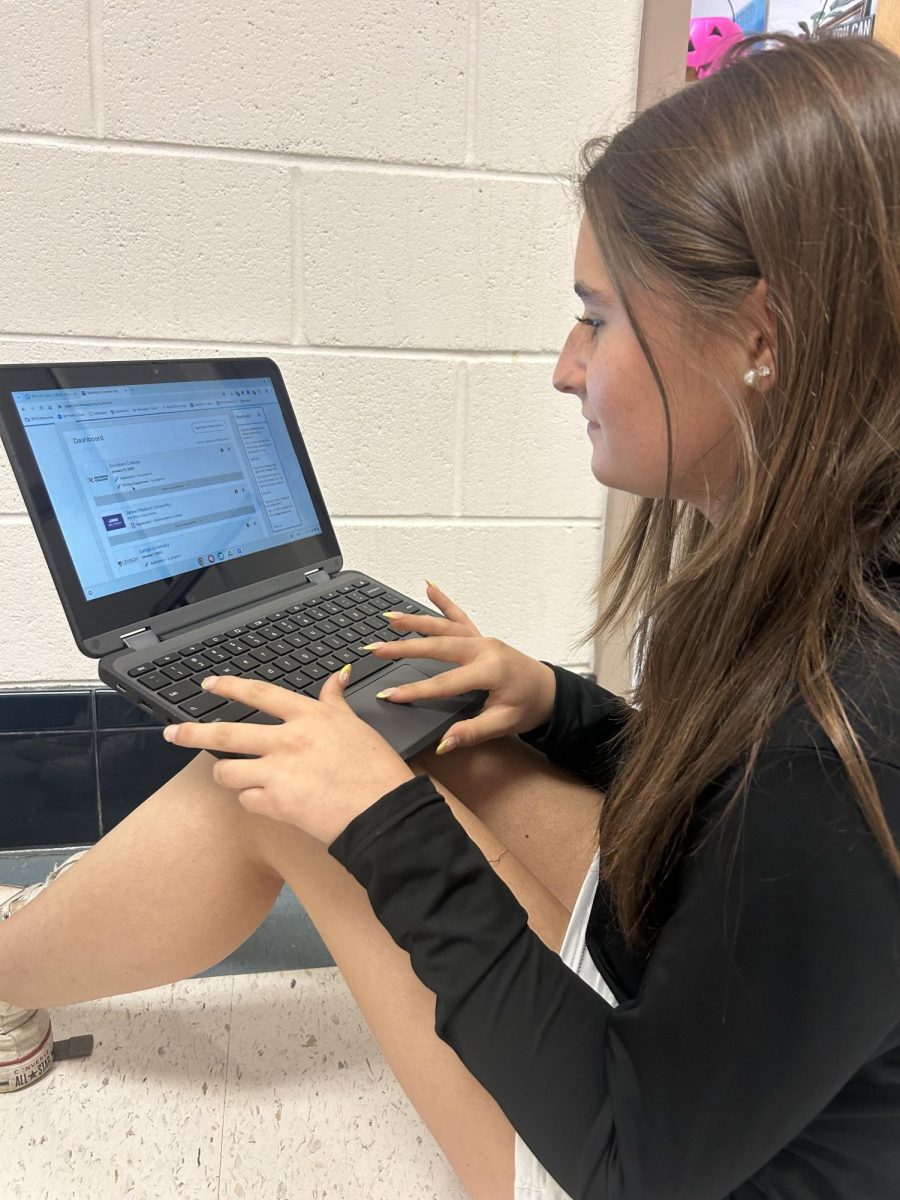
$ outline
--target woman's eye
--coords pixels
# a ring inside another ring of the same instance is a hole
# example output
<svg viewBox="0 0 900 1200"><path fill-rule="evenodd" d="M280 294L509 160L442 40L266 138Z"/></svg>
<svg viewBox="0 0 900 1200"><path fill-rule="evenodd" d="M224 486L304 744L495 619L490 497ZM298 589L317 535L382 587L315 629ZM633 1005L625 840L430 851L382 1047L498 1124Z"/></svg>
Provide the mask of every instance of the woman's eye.
<svg viewBox="0 0 900 1200"><path fill-rule="evenodd" d="M575 319L580 323L586 325L591 326L593 331L591 335L593 337L598 329L605 323L601 320L584 317L575 314Z"/></svg>

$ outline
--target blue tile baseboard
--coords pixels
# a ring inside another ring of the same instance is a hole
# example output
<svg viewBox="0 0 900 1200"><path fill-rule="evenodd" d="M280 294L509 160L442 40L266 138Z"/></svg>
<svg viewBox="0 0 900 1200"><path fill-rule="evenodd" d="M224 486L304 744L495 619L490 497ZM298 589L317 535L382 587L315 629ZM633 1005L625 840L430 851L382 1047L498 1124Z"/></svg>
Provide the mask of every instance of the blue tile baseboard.
<svg viewBox="0 0 900 1200"><path fill-rule="evenodd" d="M198 752L170 745L161 736L162 725L107 687L0 690L0 777L3 781L3 798L0 802L0 851L93 844L188 763Z"/></svg>

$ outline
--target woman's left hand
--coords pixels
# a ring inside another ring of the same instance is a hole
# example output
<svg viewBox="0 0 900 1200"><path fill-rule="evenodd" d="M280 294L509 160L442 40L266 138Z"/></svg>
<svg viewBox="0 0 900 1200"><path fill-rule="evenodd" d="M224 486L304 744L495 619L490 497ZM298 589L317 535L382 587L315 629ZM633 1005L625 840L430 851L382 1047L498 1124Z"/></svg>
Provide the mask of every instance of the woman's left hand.
<svg viewBox="0 0 900 1200"><path fill-rule="evenodd" d="M404 760L373 728L359 718L344 697L344 686L337 672L325 681L318 701L267 681L220 675L203 690L276 716L285 723L279 725L244 722L185 722L166 726L166 739L179 746L259 756L246 759L217 759L212 771L215 782L239 791L238 800L245 809L297 826L329 846L351 821L389 791L417 776Z"/></svg>

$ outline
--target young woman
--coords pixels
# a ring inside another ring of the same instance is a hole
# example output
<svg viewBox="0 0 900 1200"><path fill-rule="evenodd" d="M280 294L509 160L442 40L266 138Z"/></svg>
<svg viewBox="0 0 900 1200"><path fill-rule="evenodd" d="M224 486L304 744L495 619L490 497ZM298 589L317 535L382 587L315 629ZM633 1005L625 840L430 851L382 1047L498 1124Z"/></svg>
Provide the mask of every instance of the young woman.
<svg viewBox="0 0 900 1200"><path fill-rule="evenodd" d="M350 711L335 677L317 703L264 682L223 678L213 688L281 716L282 725L180 724L177 744L249 755L224 761L203 753L0 925L0 987L8 1024L46 1032L45 1009L190 978L228 955L260 924L286 879L321 932L388 1061L473 1198L629 1200L887 1200L900 1194L900 623L900 59L874 41L802 41L767 34L740 42L723 70L667 98L582 152L575 287L585 306L563 348L553 381L588 420L596 480L641 498L620 549L598 583L596 599L616 593L583 644L638 607L639 670L631 702L550 663L538 663L479 633L452 601L430 590L445 618L401 618L394 627L428 634L414 650L461 666L394 695L400 703L484 687L491 695L481 714L452 728L462 748L404 763ZM385 643L385 658L413 653L407 641Z"/></svg>

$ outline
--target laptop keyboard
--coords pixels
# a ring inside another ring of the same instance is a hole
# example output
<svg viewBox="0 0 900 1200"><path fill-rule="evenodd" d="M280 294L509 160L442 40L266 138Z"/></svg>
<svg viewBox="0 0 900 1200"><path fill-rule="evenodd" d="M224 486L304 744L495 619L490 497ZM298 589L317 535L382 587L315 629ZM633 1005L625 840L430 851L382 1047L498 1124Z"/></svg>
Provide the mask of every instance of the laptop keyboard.
<svg viewBox="0 0 900 1200"><path fill-rule="evenodd" d="M416 613L424 610L383 585L361 581L345 583L311 601L288 606L128 669L138 691L143 689L175 706L187 719L208 722L250 720L255 723L280 723L280 719L236 701L229 701L201 690L200 681L207 675L233 675L261 679L317 699L325 679L348 663L353 663L350 686L385 668L395 666L395 660L382 660L361 648L367 643L420 637L419 633L398 634L380 614L385 611Z"/></svg>

